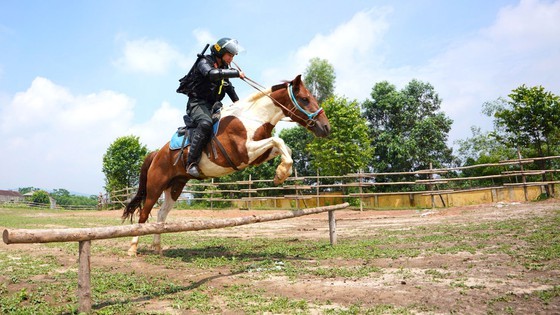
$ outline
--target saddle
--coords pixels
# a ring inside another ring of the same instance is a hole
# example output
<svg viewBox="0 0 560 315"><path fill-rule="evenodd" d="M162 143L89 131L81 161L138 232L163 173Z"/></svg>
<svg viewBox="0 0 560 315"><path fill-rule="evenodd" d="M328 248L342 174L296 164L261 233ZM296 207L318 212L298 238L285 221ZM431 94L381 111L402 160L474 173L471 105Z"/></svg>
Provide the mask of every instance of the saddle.
<svg viewBox="0 0 560 315"><path fill-rule="evenodd" d="M175 161L174 165L176 165L183 155L183 149L190 145L189 140L191 137L191 133L197 126L189 115L184 115L183 118L185 125L178 128L172 138L170 145L170 150L179 149L181 150ZM221 110L221 103L217 102L219 105L218 109L216 103L213 107L213 112L212 116L213 128L210 143L214 157L217 156L216 146L217 146L232 168L237 171L238 169L230 158L225 149L216 136L219 125L219 121L221 117L220 108ZM210 152L207 152L208 157L210 157ZM181 139L182 137L182 141L177 141ZM179 146L179 142L182 144Z"/></svg>

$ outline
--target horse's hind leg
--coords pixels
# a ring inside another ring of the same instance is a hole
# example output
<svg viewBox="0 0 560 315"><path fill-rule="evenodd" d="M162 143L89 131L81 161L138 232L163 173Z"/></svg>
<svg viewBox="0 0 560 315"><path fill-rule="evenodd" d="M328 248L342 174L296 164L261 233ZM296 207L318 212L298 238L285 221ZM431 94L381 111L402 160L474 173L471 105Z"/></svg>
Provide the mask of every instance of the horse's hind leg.
<svg viewBox="0 0 560 315"><path fill-rule="evenodd" d="M172 188L169 188L164 191L164 201L161 207L158 212L157 219L157 223L161 223L165 222L168 214L173 207L177 199L173 200L171 192ZM161 255L162 254L161 243L161 234L154 234L154 237L152 247L154 251Z"/></svg>
<svg viewBox="0 0 560 315"><path fill-rule="evenodd" d="M168 189L164 190L164 202L162 206L158 212L157 223L164 223L170 211L173 207L177 200L181 194L184 187L187 181L181 180L175 180ZM153 248L161 255L162 254L161 245L161 238L160 234L154 234Z"/></svg>

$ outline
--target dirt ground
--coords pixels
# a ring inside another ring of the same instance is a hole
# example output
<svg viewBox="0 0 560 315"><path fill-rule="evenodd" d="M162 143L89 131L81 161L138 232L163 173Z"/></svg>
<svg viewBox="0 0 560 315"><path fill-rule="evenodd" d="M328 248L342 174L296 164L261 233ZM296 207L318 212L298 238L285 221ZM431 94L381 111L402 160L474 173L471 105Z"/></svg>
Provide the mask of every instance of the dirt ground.
<svg viewBox="0 0 560 315"><path fill-rule="evenodd" d="M92 266L132 267L139 272L169 276L186 284L197 283L215 287L223 287L235 284L249 284L275 295L296 299L302 299L320 305L313 313L321 313L330 307L359 305L364 309L378 305L388 305L410 309L423 314L560 314L560 298L556 296L548 303L544 303L531 293L553 289L560 287L560 263L557 259L547 266L533 270L512 262L512 255L461 252L453 254L436 254L427 256L374 259L367 261L338 260L328 261L329 266L362 266L367 264L379 268L383 271L355 279L337 277L328 279L306 275L295 281L284 276L268 275L234 274L229 269L210 268L192 273L150 264L142 259L119 256L92 257ZM551 200L543 202L502 203L441 209L377 211L340 210L336 212L338 240L363 235L375 235L380 229L391 230L405 230L419 226L428 227L432 225L493 222L501 220L549 215L560 209L560 200ZM261 223L232 228L197 232L206 235L228 236L246 238L258 237L265 238L329 239L327 214L323 213L286 220ZM184 221L198 219L229 218L253 215L262 215L264 211L240 210L196 211L176 210L171 212L168 221ZM143 302L143 310L150 312L179 313L163 300ZM43 254L51 249L38 245L7 245L1 242L0 250L16 250L32 246ZM90 215L108 217L120 217L120 211L100 211ZM61 258L71 265L76 263L76 256L67 255ZM141 246L148 246L152 237L142 237ZM426 245L417 243L419 249ZM167 246L163 243L164 254Z"/></svg>

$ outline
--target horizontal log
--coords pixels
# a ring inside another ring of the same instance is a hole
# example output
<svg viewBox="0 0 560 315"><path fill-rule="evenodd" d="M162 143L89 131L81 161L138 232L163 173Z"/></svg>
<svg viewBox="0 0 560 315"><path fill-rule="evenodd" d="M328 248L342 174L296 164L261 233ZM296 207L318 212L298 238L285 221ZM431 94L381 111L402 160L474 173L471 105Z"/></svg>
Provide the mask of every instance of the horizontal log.
<svg viewBox="0 0 560 315"><path fill-rule="evenodd" d="M349 206L348 202L337 205L311 208L267 215L257 216L255 215L228 219L208 220L201 220L179 223L150 223L92 228L41 229L7 229L3 231L3 240L6 244L25 243L42 243L55 242L86 241L90 240L158 234L223 228L263 222L287 219L307 215L347 208Z"/></svg>

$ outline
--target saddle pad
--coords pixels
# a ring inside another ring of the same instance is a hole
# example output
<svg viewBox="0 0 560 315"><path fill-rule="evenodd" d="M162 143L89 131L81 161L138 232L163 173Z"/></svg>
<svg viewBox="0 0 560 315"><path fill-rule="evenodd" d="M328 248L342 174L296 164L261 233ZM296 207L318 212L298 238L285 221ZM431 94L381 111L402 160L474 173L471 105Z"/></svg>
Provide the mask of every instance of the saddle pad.
<svg viewBox="0 0 560 315"><path fill-rule="evenodd" d="M171 150L176 150L181 149L181 148L183 141L184 136L179 136L177 130L173 135L170 141L170 145L169 146ZM188 137L185 142L185 147L190 143Z"/></svg>
<svg viewBox="0 0 560 315"><path fill-rule="evenodd" d="M177 131L176 131L171 138L169 146L171 150L176 150L181 149L181 147L183 143L183 138L186 136L179 136ZM214 136L216 134L219 127L219 121L213 124L213 132ZM190 144L190 140L187 136L187 138L184 145L185 147Z"/></svg>

